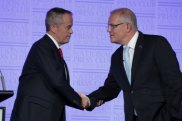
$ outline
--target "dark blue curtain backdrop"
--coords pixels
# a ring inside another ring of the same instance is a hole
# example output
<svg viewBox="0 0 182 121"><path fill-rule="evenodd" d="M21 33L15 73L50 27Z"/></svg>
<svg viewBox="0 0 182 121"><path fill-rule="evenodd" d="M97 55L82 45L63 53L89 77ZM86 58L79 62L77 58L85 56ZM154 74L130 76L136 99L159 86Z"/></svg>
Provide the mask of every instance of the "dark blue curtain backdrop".
<svg viewBox="0 0 182 121"><path fill-rule="evenodd" d="M109 13L113 9L121 7L128 7L136 13L138 20L138 26L141 31L145 33L162 35L166 37L174 49L177 55L177 57L180 63L180 67L182 68L182 40L181 42L182 34L182 0L0 0L0 67L5 77L7 89L14 90L15 94L13 97L1 103L0 106L6 106L6 121L9 121L16 94L18 83L18 79L21 73L24 62L28 52L33 43L45 34L45 30L44 21L46 12L53 7L61 7L70 10L74 13L74 25L73 27L74 33L69 44L63 46L63 50L66 62L68 63L71 79L71 85L79 92L89 93L96 89L103 84L109 70L111 54L115 51L118 45L111 44L107 31L107 24ZM124 121L122 91L120 96L116 99L96 109L92 112L82 111L67 107L67 121L85 121L89 120L106 121Z"/></svg>

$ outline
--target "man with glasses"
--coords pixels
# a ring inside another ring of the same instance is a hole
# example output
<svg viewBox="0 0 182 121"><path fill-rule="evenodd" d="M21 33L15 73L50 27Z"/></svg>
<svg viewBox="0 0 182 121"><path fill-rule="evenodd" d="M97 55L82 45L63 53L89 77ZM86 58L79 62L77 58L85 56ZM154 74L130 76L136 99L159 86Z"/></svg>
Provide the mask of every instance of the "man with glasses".
<svg viewBox="0 0 182 121"><path fill-rule="evenodd" d="M65 114L65 105L67 105L79 109L83 109L84 105L89 102L83 100L74 90L70 85L69 74L67 66L64 60L62 52L60 47L64 44L68 43L72 33L73 33L72 29L73 21L72 14L70 11L60 8L53 8L48 11L45 19L46 31L47 32L41 39L34 43L28 55L24 65L22 73L19 80L19 85L16 99L12 113L10 121L66 121Z"/></svg>
<svg viewBox="0 0 182 121"><path fill-rule="evenodd" d="M150 35L144 34L137 29L137 20L135 15L130 9L126 8L121 8L112 11L108 23L108 30L110 37L112 43L120 44L121 45L113 54L111 59L111 63L110 70L108 76L105 81L104 85L97 90L91 93L88 97L90 98L91 104L86 110L92 110L103 103L111 100L117 97L122 89L124 98L124 103L125 121L181 121L182 115L182 109L181 105L182 97L182 74L180 70L176 55L172 48L168 42L164 37L157 35Z"/></svg>

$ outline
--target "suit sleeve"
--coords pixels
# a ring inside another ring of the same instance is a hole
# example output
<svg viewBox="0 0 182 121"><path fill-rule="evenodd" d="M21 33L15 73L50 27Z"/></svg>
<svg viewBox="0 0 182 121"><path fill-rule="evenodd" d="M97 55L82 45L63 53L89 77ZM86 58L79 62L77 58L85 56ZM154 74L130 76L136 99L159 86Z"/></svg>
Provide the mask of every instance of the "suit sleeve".
<svg viewBox="0 0 182 121"><path fill-rule="evenodd" d="M180 106L182 102L182 75L180 69L179 64L177 60L176 55L172 48L165 38L161 37L156 43L155 56L156 54L156 63L158 67L160 74L164 91L163 90L165 99L166 97L168 108L169 106L169 111L171 112L172 116L178 118L182 118L182 107Z"/></svg>
<svg viewBox="0 0 182 121"><path fill-rule="evenodd" d="M65 70L64 63L60 61L57 57L55 50L51 49L48 47L44 47L36 46L34 49L36 54L35 57L35 61L37 64L37 65L42 73L47 79L49 81L48 83L53 89L57 93L63 97L64 97L65 102L66 102L71 106L79 109L83 109L81 105L81 100L80 96L76 93L72 87L70 86L69 81L66 80L65 75Z"/></svg>
<svg viewBox="0 0 182 121"><path fill-rule="evenodd" d="M96 107L96 105L97 101L101 100L105 101L103 102L109 101L117 97L119 93L121 90L121 89L112 75L112 73L111 71L108 75L107 79L105 81L104 85L97 90L88 95L89 99L90 97L91 105L87 110L91 111L92 110Z"/></svg>

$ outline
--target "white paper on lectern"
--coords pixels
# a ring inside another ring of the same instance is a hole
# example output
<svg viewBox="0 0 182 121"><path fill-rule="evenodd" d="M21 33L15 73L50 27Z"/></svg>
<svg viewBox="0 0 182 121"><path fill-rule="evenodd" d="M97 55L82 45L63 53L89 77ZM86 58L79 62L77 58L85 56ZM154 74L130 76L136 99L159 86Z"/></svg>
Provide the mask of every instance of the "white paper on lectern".
<svg viewBox="0 0 182 121"><path fill-rule="evenodd" d="M3 118L3 109L0 109L0 121L4 121L2 120Z"/></svg>

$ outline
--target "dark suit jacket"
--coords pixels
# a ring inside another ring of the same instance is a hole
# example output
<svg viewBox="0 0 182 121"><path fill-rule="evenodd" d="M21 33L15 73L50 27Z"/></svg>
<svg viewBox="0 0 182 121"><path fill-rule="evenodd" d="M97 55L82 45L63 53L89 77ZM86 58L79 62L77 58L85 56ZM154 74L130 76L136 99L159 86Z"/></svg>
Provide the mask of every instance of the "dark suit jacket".
<svg viewBox="0 0 182 121"><path fill-rule="evenodd" d="M145 35L140 32L139 37L137 41L134 54L132 66L132 74L131 81L132 79L131 86L128 82L124 67L122 57L123 59L123 48L122 46L117 49L112 56L111 60L111 64L110 71L106 80L103 86L89 95L91 102L91 107L87 110L92 110L95 106L97 100L101 100L108 101L113 99L117 97L120 91L123 90L124 100L125 121L133 121L133 115L134 109L135 107L139 120L140 121L170 121L171 117L182 118L182 111L180 107L180 101L182 101L182 75L180 71L178 62L175 53L165 38L161 36L151 35Z"/></svg>
<svg viewBox="0 0 182 121"><path fill-rule="evenodd" d="M28 55L24 65L22 73L19 79L19 83L16 100L15 102L10 121L65 121L65 105L71 106L75 108L82 109L81 104L81 98L74 90L70 85L69 80L69 76L67 67L65 61L61 57L57 48L51 39L46 35L38 41L34 43ZM67 78L65 72L65 71L67 71Z"/></svg>

